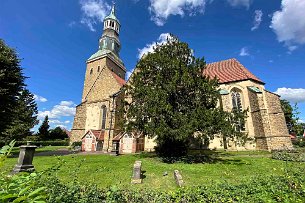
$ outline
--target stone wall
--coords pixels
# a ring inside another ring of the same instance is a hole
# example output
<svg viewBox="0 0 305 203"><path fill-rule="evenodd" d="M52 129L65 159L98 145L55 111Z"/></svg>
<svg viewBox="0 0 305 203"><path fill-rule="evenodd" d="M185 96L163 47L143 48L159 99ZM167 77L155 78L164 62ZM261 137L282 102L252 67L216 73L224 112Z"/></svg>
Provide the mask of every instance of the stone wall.
<svg viewBox="0 0 305 203"><path fill-rule="evenodd" d="M109 69L109 70L113 71L117 75L123 79L125 79L125 76L126 72L123 68L119 66L110 59L106 60L106 65Z"/></svg>
<svg viewBox="0 0 305 203"><path fill-rule="evenodd" d="M81 139L85 132L85 128L86 114L86 103L82 103L76 107L76 113L74 119L73 126L71 132L70 142L72 143L76 141L81 141Z"/></svg>
<svg viewBox="0 0 305 203"><path fill-rule="evenodd" d="M102 101L100 100L110 99L110 95L111 95L119 91L121 87L113 76L110 69L105 68L100 74L98 78L94 79L96 80L95 82L87 93L85 99L86 101L91 102Z"/></svg>
<svg viewBox="0 0 305 203"><path fill-rule="evenodd" d="M111 73L113 69L114 74L121 75L122 79L125 75L125 72L107 57L87 63L84 86L83 91L82 101L94 101L109 98L110 95L116 93L121 87ZM92 69L92 74L91 72Z"/></svg>
<svg viewBox="0 0 305 203"><path fill-rule="evenodd" d="M273 93L266 91L265 92L266 102L267 104L268 112L270 123L270 134L266 134L268 146L268 150L281 149L289 149L293 148L291 141L286 124L284 114L281 107L280 100L279 96Z"/></svg>

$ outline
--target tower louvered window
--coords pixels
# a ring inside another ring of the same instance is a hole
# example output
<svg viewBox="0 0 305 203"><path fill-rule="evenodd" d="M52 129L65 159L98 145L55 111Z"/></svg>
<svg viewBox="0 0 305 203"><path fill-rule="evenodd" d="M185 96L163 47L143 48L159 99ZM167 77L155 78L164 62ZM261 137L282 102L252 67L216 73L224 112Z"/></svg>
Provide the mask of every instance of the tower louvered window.
<svg viewBox="0 0 305 203"><path fill-rule="evenodd" d="M103 129L105 129L106 121L106 116L107 110L106 106L103 106L102 109L102 118L101 129L105 130Z"/></svg>

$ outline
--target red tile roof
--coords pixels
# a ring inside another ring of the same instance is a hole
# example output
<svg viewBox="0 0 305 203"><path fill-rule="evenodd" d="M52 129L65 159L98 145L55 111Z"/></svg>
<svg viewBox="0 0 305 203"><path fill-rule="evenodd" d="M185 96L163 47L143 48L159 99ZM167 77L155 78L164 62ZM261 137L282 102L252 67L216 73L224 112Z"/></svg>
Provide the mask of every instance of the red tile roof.
<svg viewBox="0 0 305 203"><path fill-rule="evenodd" d="M91 130L92 134L93 133L97 140L104 140L104 136L105 132L104 130Z"/></svg>
<svg viewBox="0 0 305 203"><path fill-rule="evenodd" d="M126 81L117 75L113 72L111 72L114 78L115 78L119 85L123 86L126 82Z"/></svg>
<svg viewBox="0 0 305 203"><path fill-rule="evenodd" d="M217 77L219 81L219 83L225 83L238 81L249 80L253 80L260 83L264 84L264 82L262 81L254 75L241 64L237 59L233 58L234 59L230 59L212 63L206 65L208 66L203 70L203 73L211 78Z"/></svg>

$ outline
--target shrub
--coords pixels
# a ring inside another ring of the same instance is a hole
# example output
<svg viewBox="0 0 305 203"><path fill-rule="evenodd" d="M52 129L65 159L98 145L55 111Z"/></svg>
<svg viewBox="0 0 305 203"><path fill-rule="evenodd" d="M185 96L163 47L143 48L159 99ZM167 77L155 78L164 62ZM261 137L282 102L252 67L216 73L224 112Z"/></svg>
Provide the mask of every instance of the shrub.
<svg viewBox="0 0 305 203"><path fill-rule="evenodd" d="M305 162L305 152L304 152L300 150L285 150L281 151L272 151L272 158L275 159L285 161Z"/></svg>
<svg viewBox="0 0 305 203"><path fill-rule="evenodd" d="M67 140L56 140L54 141L31 141L31 144L38 146L69 146L69 141ZM16 146L27 145L27 141L16 141L15 147ZM1 142L0 141L0 146L3 146L7 143Z"/></svg>
<svg viewBox="0 0 305 203"><path fill-rule="evenodd" d="M302 148L305 147L305 138L299 138L295 140L292 140L293 145L298 148Z"/></svg>
<svg viewBox="0 0 305 203"><path fill-rule="evenodd" d="M82 146L82 141L77 141L79 142L73 142L71 145L71 147Z"/></svg>
<svg viewBox="0 0 305 203"><path fill-rule="evenodd" d="M25 173L11 176L7 176L1 172L0 177L0 202L39 202L43 203L46 199L46 195L45 193L46 187L40 186L37 183L41 174L31 173L32 174ZM0 151L0 168L8 155L9 155L15 143L14 141L8 145L3 147Z"/></svg>

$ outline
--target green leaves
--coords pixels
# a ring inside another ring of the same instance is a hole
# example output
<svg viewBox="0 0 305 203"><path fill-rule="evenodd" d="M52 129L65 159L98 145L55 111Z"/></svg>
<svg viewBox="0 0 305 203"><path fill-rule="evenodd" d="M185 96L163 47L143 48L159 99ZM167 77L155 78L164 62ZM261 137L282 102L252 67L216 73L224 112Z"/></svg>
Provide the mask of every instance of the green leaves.
<svg viewBox="0 0 305 203"><path fill-rule="evenodd" d="M241 116L234 112L225 112L219 107L218 103L220 96L218 89L218 81L215 79L210 79L203 74L203 70L206 65L204 58L195 58L193 51L189 48L187 43L181 42L176 36L172 36L162 45L156 45L153 53L149 53L140 60L136 66L135 71L126 88L126 95L132 99L126 106L127 110L125 120L127 131L138 131L144 134L152 137L157 136L158 150L165 150L169 156L179 156L180 152L185 153L190 137L197 135L197 140L202 143L204 141L208 145L209 140L214 139L214 136L223 132L227 135L229 134L228 129L230 129L230 136L237 136L236 129L235 120L242 121ZM163 149L165 148L169 148L172 150ZM175 146L178 146L176 151Z"/></svg>

